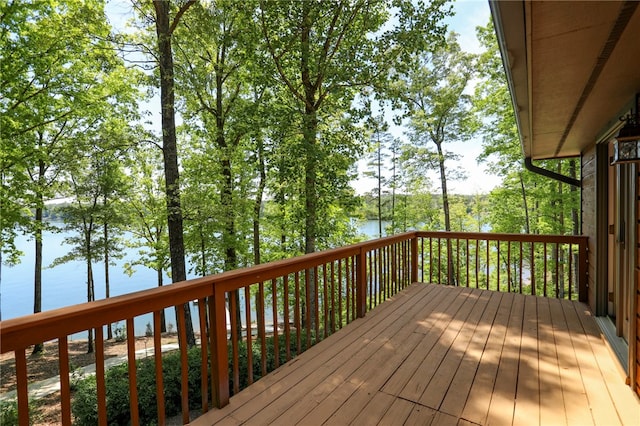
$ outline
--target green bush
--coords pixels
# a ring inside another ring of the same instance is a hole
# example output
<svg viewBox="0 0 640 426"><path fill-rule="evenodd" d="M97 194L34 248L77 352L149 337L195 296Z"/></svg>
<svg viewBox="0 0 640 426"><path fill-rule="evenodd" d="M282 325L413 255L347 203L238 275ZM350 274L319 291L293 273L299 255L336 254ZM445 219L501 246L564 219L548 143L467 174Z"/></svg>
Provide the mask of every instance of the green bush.
<svg viewBox="0 0 640 426"><path fill-rule="evenodd" d="M129 395L129 376L127 363L112 367L107 371L105 380L107 403L107 415L110 425L128 425L130 420ZM154 358L150 357L137 361L137 386L140 423L145 425L157 423L156 380ZM181 371L179 350L163 355L163 381L165 404L165 416L170 417L177 415L181 412ZM96 377L92 376L77 382L72 404L75 425L97 425ZM201 351L199 346L188 349L188 392L190 409L201 409ZM273 347L274 337L267 337L265 342L267 371L263 372L261 368L261 347L259 339L254 340L252 345L253 367L253 380L257 380L266 373L275 369L275 359ZM239 342L239 356L238 365L240 390L248 386L247 353L246 342ZM279 353L280 365L286 361L285 336L279 336ZM290 352L292 357L297 355L296 339L292 339ZM233 365L229 364L230 390L232 394L233 388ZM306 350L306 336L302 337L302 350ZM228 351L231 360L232 348L229 344Z"/></svg>
<svg viewBox="0 0 640 426"><path fill-rule="evenodd" d="M0 425L4 426L7 425L18 425L18 404L16 399L11 400L6 400L0 401ZM32 423L38 419L36 417L37 413L37 409L33 401L29 401L28 405L29 417Z"/></svg>
<svg viewBox="0 0 640 426"><path fill-rule="evenodd" d="M11 401L0 401L0 425L18 425L18 408L16 399Z"/></svg>
<svg viewBox="0 0 640 426"><path fill-rule="evenodd" d="M112 367L108 370L105 377L105 381L107 404L107 417L111 425L128 425L130 420L129 376L127 363ZM157 422L157 408L155 367L153 358L147 358L136 362L137 372L138 408L141 424L152 424ZM165 405L165 415L170 417L179 414L181 409L181 382L180 355L178 351L163 356L163 370ZM97 424L96 378L93 376L78 382L72 403L72 409L75 425L92 425ZM189 405L193 409L201 408L200 369L201 352L199 347L195 347L188 350Z"/></svg>

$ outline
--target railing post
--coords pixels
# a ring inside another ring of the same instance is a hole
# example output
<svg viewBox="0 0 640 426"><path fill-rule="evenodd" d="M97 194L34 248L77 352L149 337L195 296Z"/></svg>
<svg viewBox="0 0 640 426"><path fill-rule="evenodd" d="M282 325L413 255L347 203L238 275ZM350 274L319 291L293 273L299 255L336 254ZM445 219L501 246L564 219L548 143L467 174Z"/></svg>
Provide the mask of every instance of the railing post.
<svg viewBox="0 0 640 426"><path fill-rule="evenodd" d="M410 253L411 259L411 283L415 283L418 282L418 236L416 232L411 240L411 255Z"/></svg>
<svg viewBox="0 0 640 426"><path fill-rule="evenodd" d="M579 264L578 271L579 269L578 286L578 298L580 302L588 303L588 238L583 238L579 245Z"/></svg>
<svg viewBox="0 0 640 426"><path fill-rule="evenodd" d="M366 249L361 248L356 258L356 295L355 299L356 307L356 312L357 318L363 318L366 313L366 282L367 278L366 269Z"/></svg>
<svg viewBox="0 0 640 426"><path fill-rule="evenodd" d="M229 404L229 383L227 338L226 319L225 296L224 292L218 289L214 282L212 295L209 300L209 309L211 322L210 335L211 355L212 387L215 397L214 403L217 408L221 408Z"/></svg>

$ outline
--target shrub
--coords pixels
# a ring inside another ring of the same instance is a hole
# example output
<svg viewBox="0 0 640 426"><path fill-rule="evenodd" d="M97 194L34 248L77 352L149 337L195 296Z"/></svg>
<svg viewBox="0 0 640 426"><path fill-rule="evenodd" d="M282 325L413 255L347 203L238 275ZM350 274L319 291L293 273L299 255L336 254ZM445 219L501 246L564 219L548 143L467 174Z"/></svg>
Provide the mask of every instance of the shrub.
<svg viewBox="0 0 640 426"><path fill-rule="evenodd" d="M105 381L107 400L107 415L110 425L126 425L130 422L128 364L122 364L107 370ZM156 424L157 420L156 381L154 358L150 357L137 361L137 371L138 409L141 424ZM163 380L165 403L165 416L170 417L181 413L181 371L179 350L163 355ZM77 425L97 425L96 377L92 376L77 382L72 404L72 411ZM190 410L201 408L201 355L200 346L188 349L188 390ZM261 371L261 348L260 341L256 339L252 345L254 381L275 369L274 337L267 337L265 342L267 371ZM239 342L239 355L238 366L240 375L239 380L240 390L248 386L247 354L246 342ZM280 364L284 364L286 357L285 336L279 336L279 354ZM292 339L290 352L293 358L297 355L296 339ZM233 366L229 363L230 391L233 391ZM302 335L302 350L306 350L306 337ZM228 351L231 360L232 348L229 344ZM206 379L210 382L210 377Z"/></svg>
<svg viewBox="0 0 640 426"><path fill-rule="evenodd" d="M11 400L4 400L0 401L0 425L18 425L18 404L16 399ZM29 417L32 423L39 419L36 418L37 412L36 406L33 401L29 401L28 405Z"/></svg>
<svg viewBox="0 0 640 426"><path fill-rule="evenodd" d="M107 371L105 379L107 402L107 416L110 425L128 425L130 420L129 376L127 363L112 367ZM137 362L137 383L139 416L141 424L151 424L157 422L156 383L154 358L146 358ZM170 417L179 413L181 409L181 393L180 356L179 352L173 352L163 356L163 370L165 405L165 414ZM72 411L77 425L92 425L97 424L96 378L93 376L78 382L72 403ZM200 370L200 347L195 347L188 350L189 403L190 407L196 409L201 407Z"/></svg>
<svg viewBox="0 0 640 426"><path fill-rule="evenodd" d="M16 399L9 401L0 401L0 425L18 425L18 408Z"/></svg>

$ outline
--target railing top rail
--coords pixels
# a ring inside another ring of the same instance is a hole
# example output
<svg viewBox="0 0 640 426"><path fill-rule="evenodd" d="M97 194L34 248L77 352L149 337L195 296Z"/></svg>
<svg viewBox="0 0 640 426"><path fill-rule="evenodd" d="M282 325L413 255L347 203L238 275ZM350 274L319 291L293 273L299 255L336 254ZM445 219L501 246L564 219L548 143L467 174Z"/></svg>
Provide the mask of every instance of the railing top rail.
<svg viewBox="0 0 640 426"><path fill-rule="evenodd" d="M89 302L6 320L0 322L0 354L33 344L36 341L46 341L137 316L212 295L215 288L221 291L232 291L256 283L312 268L319 265L352 256L364 251L369 251L415 237L415 231L397 235L267 263L164 286L100 300Z"/></svg>
<svg viewBox="0 0 640 426"><path fill-rule="evenodd" d="M434 231L416 231L417 237L446 238L469 240L509 241L522 242L560 243L583 244L587 242L588 236L564 235L534 234L489 233L473 232Z"/></svg>

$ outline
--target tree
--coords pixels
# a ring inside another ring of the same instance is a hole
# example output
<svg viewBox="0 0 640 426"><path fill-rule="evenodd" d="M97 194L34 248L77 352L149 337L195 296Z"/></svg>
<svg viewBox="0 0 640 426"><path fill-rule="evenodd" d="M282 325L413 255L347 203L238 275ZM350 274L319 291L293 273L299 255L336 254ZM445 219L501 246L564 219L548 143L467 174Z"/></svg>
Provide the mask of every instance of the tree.
<svg viewBox="0 0 640 426"><path fill-rule="evenodd" d="M192 0L184 2L171 18L171 5L169 0L164 1L153 1L157 42L157 57L159 69L163 148L169 243L171 263L171 275L173 283L186 280L186 272L183 229L183 222L180 198L180 189L175 116L174 70L172 44L173 34L184 13L196 2ZM176 306L176 318L183 316L187 333L187 346L195 346L195 337L189 307L186 303L182 308L182 314Z"/></svg>
<svg viewBox="0 0 640 426"><path fill-rule="evenodd" d="M104 234L100 234L100 225L110 218L109 206L101 202L106 198L110 198L113 194L113 188L121 184L121 163L118 158L117 151L100 140L91 140L95 135L89 134L87 140L76 139L77 142L84 142L80 151L85 154L77 158L76 167L66 173L73 201L70 205L64 208L64 219L67 231L75 231L76 235L66 238L65 242L72 246L72 250L67 254L54 260L53 265L75 260L85 261L87 281L87 302L95 301L95 285L93 271L93 263L114 249ZM93 329L88 329L88 353L93 353Z"/></svg>
<svg viewBox="0 0 640 426"><path fill-rule="evenodd" d="M331 230L322 219L325 215L323 209L330 207L331 193L342 194L321 181L325 176L321 169L328 171L341 183L346 167L326 169L327 160L345 148L344 143L348 141L349 130L340 131L340 126L359 119L361 112L352 107L357 94L364 89L384 85L390 68L401 68L413 52L431 46L441 33L440 19L446 14L440 1L414 4L410 1L394 1L396 14L393 28L386 30L382 27L389 22L391 2L363 0L351 2L327 1L323 2L277 1L261 0L259 9L261 30L267 50L275 66L280 82L289 97L301 129L301 135L294 141L304 179L298 187L303 205L304 253L316 251L319 240ZM314 275L312 270L305 288L313 305L306 310L311 314L308 319L314 325L315 300Z"/></svg>
<svg viewBox="0 0 640 426"><path fill-rule="evenodd" d="M128 217L130 225L129 229L134 237L128 241L129 247L138 249L138 258L132 262L125 264L125 272L131 276L135 266L140 265L153 269L156 273L158 287L162 286L164 273L169 269L170 263L165 195L162 162L160 158L161 151L154 145L140 147L134 152L135 156L129 167L132 184L137 190L128 192L124 201L127 210L130 214ZM165 313L161 310L161 332L166 332Z"/></svg>
<svg viewBox="0 0 640 426"><path fill-rule="evenodd" d="M439 171L441 187L445 230L451 231L451 222L447 184L447 171L445 164L446 158L456 158L443 150L443 144L452 141L463 141L469 138L474 128L469 120L470 115L470 98L465 92L472 70L471 56L463 52L457 42L455 32L448 36L446 46L432 52L425 52L418 58L413 68L397 80L393 89L395 96L395 104L404 109L404 115L408 120L409 136L413 144L406 149L403 155L405 161L428 168L435 166ZM453 277L453 265L450 261L448 277ZM435 146L435 152L429 148L430 143ZM450 241L448 243L448 253L451 253Z"/></svg>
<svg viewBox="0 0 640 426"><path fill-rule="evenodd" d="M73 163L75 153L69 146L75 135L93 126L95 118L102 114L109 98L118 98L119 102L128 105L134 91L130 74L125 71L107 41L110 29L105 16L102 1L71 1L61 4L52 1L32 2L13 2L4 5L1 23L2 48L0 86L3 92L0 132L3 143L1 162L3 187L0 204L4 206L26 205L35 213L29 221L19 208L2 220L2 251L12 254L12 239L17 225L34 234L36 259L34 278L34 313L41 311L42 265L42 240L44 200L59 194L58 175ZM35 345L33 353L40 353L43 345ZM11 183L11 191L6 188L5 183Z"/></svg>
<svg viewBox="0 0 640 426"><path fill-rule="evenodd" d="M292 1L287 2L260 0L260 20L262 33L281 82L293 99L299 106L302 130L300 149L304 174L304 204L305 253L315 252L318 235L318 165L324 160L318 142L326 118L325 111L349 111L355 96L361 88L382 85L392 67L401 69L413 52L430 47L437 41L443 30L440 21L446 13L440 1L414 4L409 1L394 1L397 26L387 30L381 30L389 20L390 6L386 1L371 1L361 0L349 3L334 1L320 3Z"/></svg>
<svg viewBox="0 0 640 426"><path fill-rule="evenodd" d="M367 164L368 170L364 173L366 177L371 177L376 180L377 186L374 191L377 198L378 222L378 236L383 237L382 226L383 217L382 212L382 196L383 194L382 187L384 179L382 171L384 162L388 157L386 150L391 144L393 140L392 136L387 131L389 126L383 123L381 118L374 118L371 123L372 129L372 134L370 138L370 158Z"/></svg>

